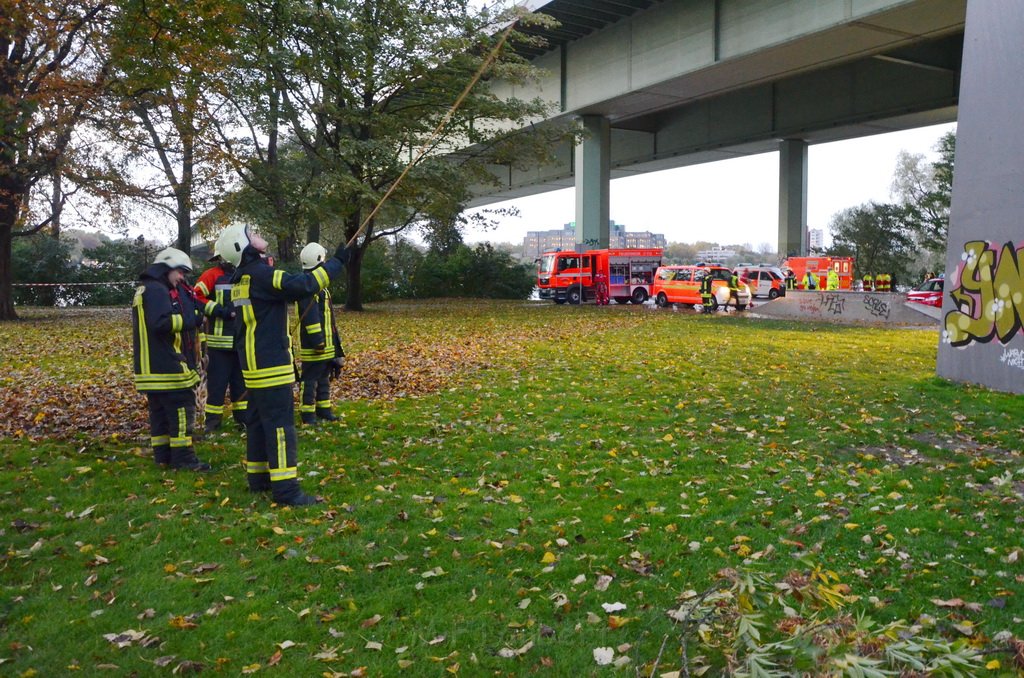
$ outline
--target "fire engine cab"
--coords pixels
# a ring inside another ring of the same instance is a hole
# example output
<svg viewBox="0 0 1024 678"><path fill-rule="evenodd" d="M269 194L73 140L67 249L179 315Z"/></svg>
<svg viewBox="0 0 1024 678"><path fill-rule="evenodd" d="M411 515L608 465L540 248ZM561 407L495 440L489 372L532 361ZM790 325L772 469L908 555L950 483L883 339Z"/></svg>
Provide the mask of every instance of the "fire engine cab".
<svg viewBox="0 0 1024 678"><path fill-rule="evenodd" d="M640 305L649 298L655 272L662 262L662 248L590 249L584 252L568 251L545 252L538 260L537 285L541 299L551 299L558 304L578 304L598 297L599 286L607 285L607 296L621 304L629 302Z"/></svg>

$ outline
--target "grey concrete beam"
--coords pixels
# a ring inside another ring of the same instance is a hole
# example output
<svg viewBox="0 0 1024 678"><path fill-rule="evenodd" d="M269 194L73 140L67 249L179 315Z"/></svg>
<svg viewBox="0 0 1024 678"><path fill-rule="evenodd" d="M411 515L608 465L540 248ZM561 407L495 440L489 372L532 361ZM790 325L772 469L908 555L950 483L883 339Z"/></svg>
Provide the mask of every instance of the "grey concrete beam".
<svg viewBox="0 0 1024 678"><path fill-rule="evenodd" d="M783 256L803 256L807 254L807 196L808 174L808 147L805 141L798 139L784 139L779 146L779 192L778 253Z"/></svg>
<svg viewBox="0 0 1024 678"><path fill-rule="evenodd" d="M586 135L577 145L575 158L576 216L576 241L578 248L608 248L610 236L610 127L608 119L600 116L585 116L581 119Z"/></svg>

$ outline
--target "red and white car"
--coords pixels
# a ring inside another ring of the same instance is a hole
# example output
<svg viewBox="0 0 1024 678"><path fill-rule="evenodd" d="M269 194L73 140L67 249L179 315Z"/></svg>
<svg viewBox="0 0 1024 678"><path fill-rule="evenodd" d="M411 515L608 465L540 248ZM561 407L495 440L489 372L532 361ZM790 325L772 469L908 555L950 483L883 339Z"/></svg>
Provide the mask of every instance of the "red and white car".
<svg viewBox="0 0 1024 678"><path fill-rule="evenodd" d="M906 293L906 301L941 308L944 282L944 278L932 278L925 281L915 288Z"/></svg>

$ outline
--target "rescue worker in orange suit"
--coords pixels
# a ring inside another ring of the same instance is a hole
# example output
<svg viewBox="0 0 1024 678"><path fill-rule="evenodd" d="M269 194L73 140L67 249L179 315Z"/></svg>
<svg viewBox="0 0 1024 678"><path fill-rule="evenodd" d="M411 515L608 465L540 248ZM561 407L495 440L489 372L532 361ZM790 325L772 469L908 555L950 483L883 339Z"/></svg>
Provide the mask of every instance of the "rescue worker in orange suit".
<svg viewBox="0 0 1024 678"><path fill-rule="evenodd" d="M209 260L217 263L201 275L195 286L196 295L207 318L206 344L208 361L207 368L207 399L205 407L205 430L208 434L220 428L225 411L225 394L230 386L232 416L240 429L244 429L247 405L245 388L238 355L234 347L235 311L230 302L231 278L235 268L224 260L214 246L214 256Z"/></svg>
<svg viewBox="0 0 1024 678"><path fill-rule="evenodd" d="M300 358L302 363L300 393L300 418L302 423L308 425L316 424L318 420L333 421L337 419L332 410L333 404L330 398L330 378L339 376L344 358L344 353L335 322L329 289L325 287L314 294L299 300L295 306L300 329ZM317 242L306 244L300 254L300 261L304 271L313 271L322 266L327 258L327 250Z"/></svg>
<svg viewBox="0 0 1024 678"><path fill-rule="evenodd" d="M700 292L702 303L703 313L707 314L711 314L714 306L713 291L713 278L710 272L705 272L705 276L701 279Z"/></svg>
<svg viewBox="0 0 1024 678"><path fill-rule="evenodd" d="M232 280L232 303L240 320L236 325L235 345L241 362L244 381L249 392L246 448L248 485L251 491L271 491L273 501L280 505L306 505L318 502L319 498L303 493L298 480L297 443L292 385L295 381L288 324L288 305L317 293L340 274L350 254L344 243L339 246L333 255L312 271L294 274L275 269L262 258L268 244L261 236L240 223L226 228L218 241L217 250L226 261L236 267Z"/></svg>
<svg viewBox="0 0 1024 678"><path fill-rule="evenodd" d="M192 292L185 282L185 276L193 270L189 255L174 248L166 248L157 254L154 263L142 273L132 301L133 337L133 368L136 388L147 395L151 437L155 463L159 466L196 471L210 471L210 465L198 459L192 444L192 436L195 414L195 386L199 381L196 365L195 331L203 317Z"/></svg>

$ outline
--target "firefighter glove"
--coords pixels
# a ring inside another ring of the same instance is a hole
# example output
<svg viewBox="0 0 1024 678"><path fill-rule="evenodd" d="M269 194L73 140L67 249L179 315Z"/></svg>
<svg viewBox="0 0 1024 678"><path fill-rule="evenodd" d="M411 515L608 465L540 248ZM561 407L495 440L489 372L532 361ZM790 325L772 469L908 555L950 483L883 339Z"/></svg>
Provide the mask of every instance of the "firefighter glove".
<svg viewBox="0 0 1024 678"><path fill-rule="evenodd" d="M343 265L347 265L350 259L351 253L345 242L341 242L338 246L333 256L338 259Z"/></svg>
<svg viewBox="0 0 1024 678"><path fill-rule="evenodd" d="M329 369L329 375L330 379L337 379L340 377L343 364L344 364L344 358L335 358L330 362Z"/></svg>

